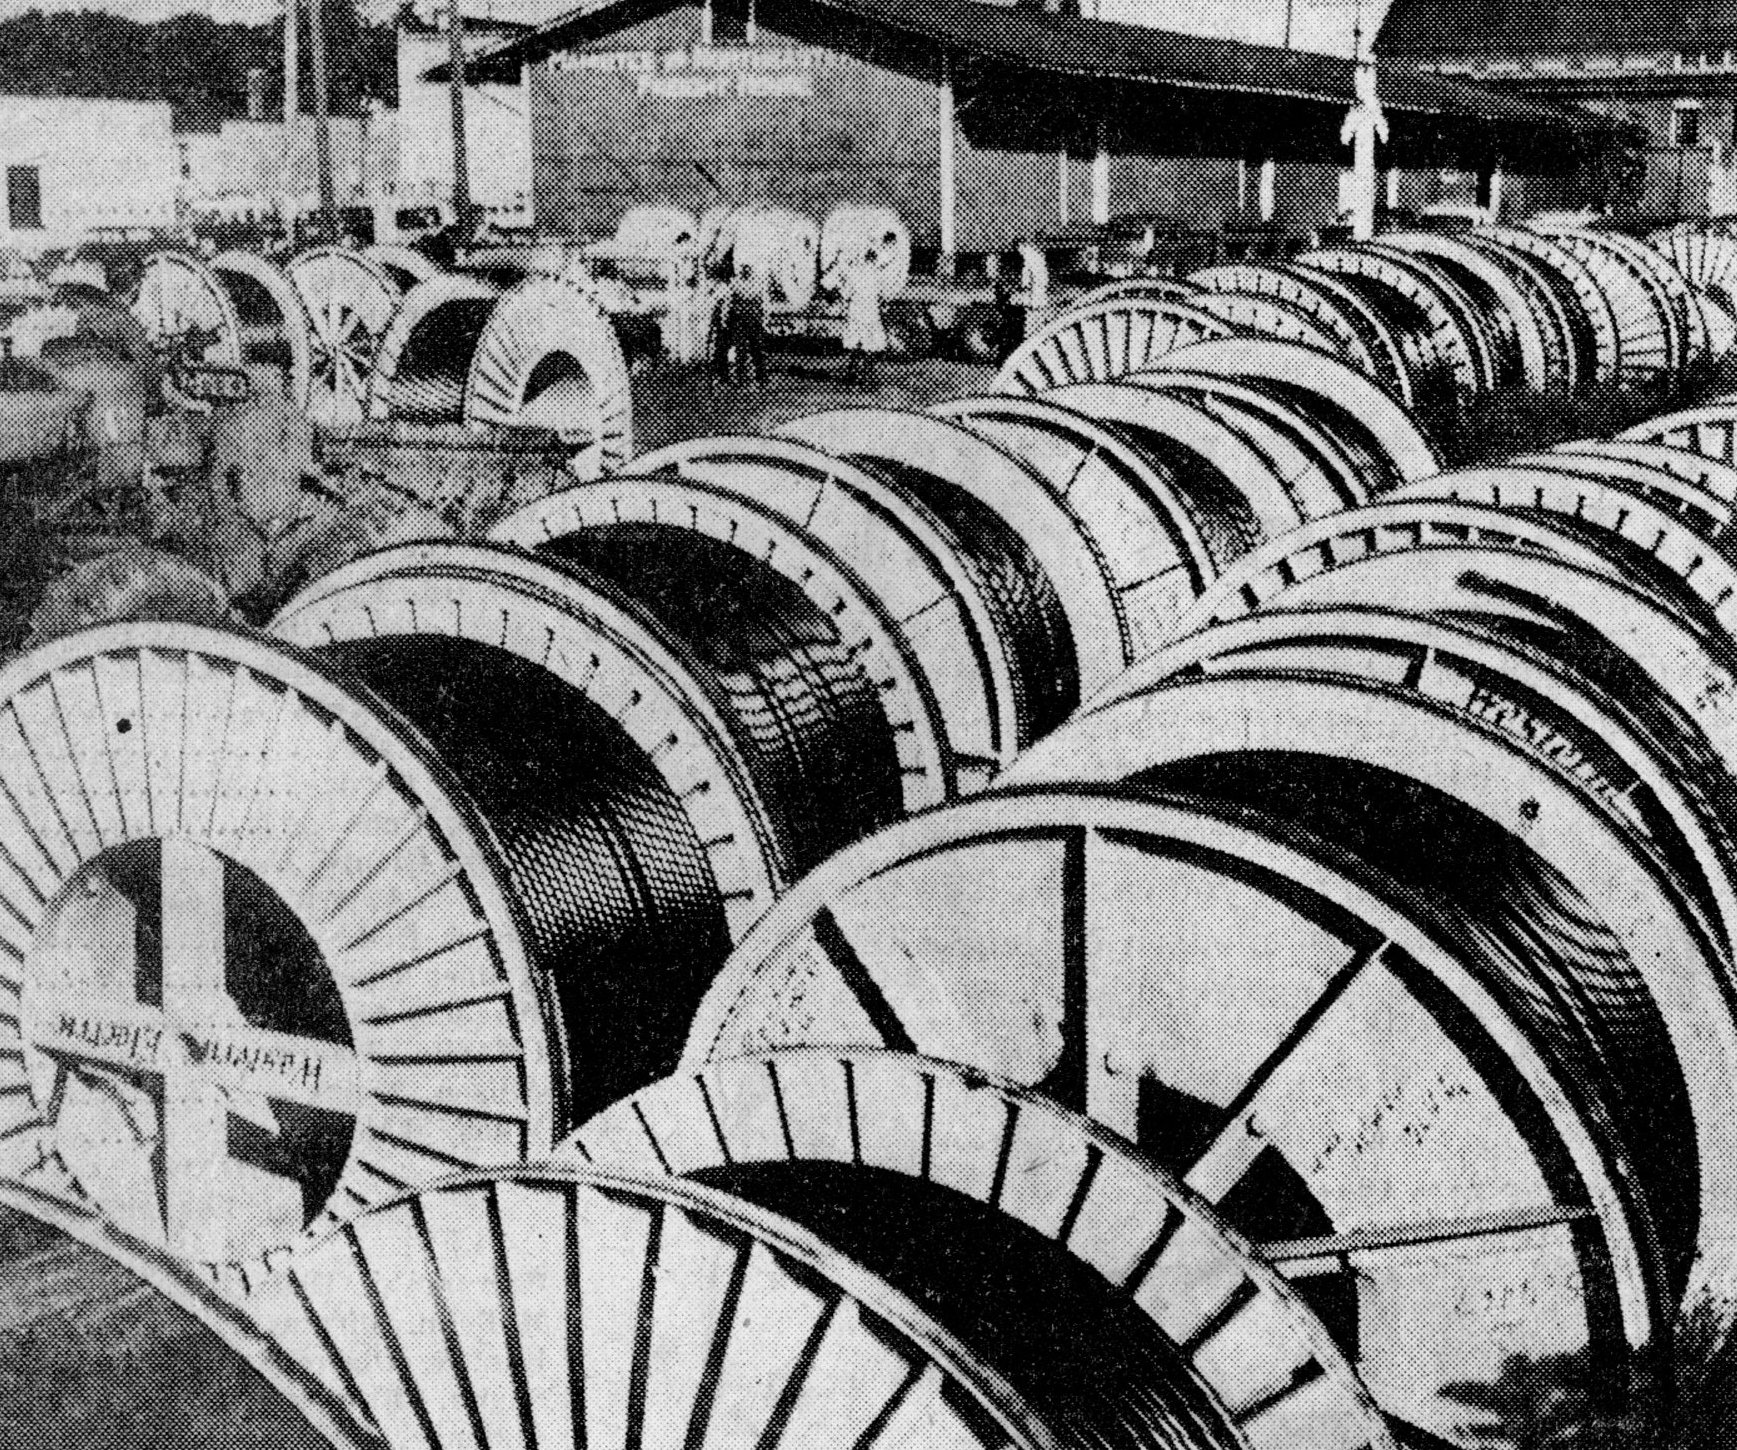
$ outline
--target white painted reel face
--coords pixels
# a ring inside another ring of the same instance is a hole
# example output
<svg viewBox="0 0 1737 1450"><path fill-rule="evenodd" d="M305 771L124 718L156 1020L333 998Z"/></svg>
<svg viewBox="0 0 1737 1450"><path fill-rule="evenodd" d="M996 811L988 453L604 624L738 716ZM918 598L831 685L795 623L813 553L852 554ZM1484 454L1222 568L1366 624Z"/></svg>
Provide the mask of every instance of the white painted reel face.
<svg viewBox="0 0 1737 1450"><path fill-rule="evenodd" d="M249 1258L302 1235L336 1189L351 1149L361 1105L361 1069L341 997L320 949L282 900L242 865L182 836L140 839L105 850L74 874L51 904L26 962L19 1016L31 1095L68 1171L123 1233L181 1257L209 1261Z"/></svg>
<svg viewBox="0 0 1737 1450"><path fill-rule="evenodd" d="M722 972L689 1037L684 1073L742 1054L807 1046L888 1045L992 1071L1077 1107L1169 1167L1255 1244L1327 1322L1383 1410L1452 1444L1514 1444L1464 1398L1500 1385L1514 1362L1563 1363L1649 1342L1648 1248L1615 1207L1625 1169L1606 1163L1536 1053L1447 954L1333 871L1221 820L1143 804L1048 794L984 800L909 822L837 858L784 899Z"/></svg>

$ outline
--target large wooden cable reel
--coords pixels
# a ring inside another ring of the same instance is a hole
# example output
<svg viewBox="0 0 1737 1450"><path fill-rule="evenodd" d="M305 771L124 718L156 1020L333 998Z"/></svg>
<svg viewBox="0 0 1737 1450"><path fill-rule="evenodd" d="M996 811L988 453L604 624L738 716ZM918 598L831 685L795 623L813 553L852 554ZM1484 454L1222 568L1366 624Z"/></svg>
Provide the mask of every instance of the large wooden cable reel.
<svg viewBox="0 0 1737 1450"><path fill-rule="evenodd" d="M1188 298L1188 304L1225 321L1238 333L1265 336L1312 347L1333 355L1342 355L1336 338L1299 307L1278 298L1256 294L1215 290L1200 292Z"/></svg>
<svg viewBox="0 0 1737 1450"><path fill-rule="evenodd" d="M1172 1175L1131 1151L1124 1141L1050 1099L972 1069L904 1053L840 1047L723 1060L647 1088L590 1121L557 1150L556 1158L653 1180L668 1175L722 1185L798 1219L823 1206L849 1237L866 1233L865 1216L884 1214L919 1254L929 1255L935 1278L948 1278L945 1256L931 1253L935 1224L914 1222L928 1204L952 1204L955 1194L1040 1233L1039 1260L1058 1250L1091 1269L1158 1326L1252 1447L1386 1446L1391 1432L1344 1358L1289 1284Z"/></svg>
<svg viewBox="0 0 1737 1450"><path fill-rule="evenodd" d="M1191 274L1191 281L1211 291L1229 291L1271 297L1299 309L1335 339L1337 354L1372 378L1407 407L1414 402L1413 381L1402 340L1385 315L1336 277L1306 268L1236 262L1203 269Z"/></svg>
<svg viewBox="0 0 1737 1450"><path fill-rule="evenodd" d="M1576 257L1591 273L1601 294L1607 299L1618 333L1623 379L1633 381L1679 370L1686 359L1686 323L1680 324L1658 272L1656 255L1642 257L1647 250L1637 243L1633 250L1607 233L1577 230L1550 231L1550 241Z"/></svg>
<svg viewBox="0 0 1737 1450"><path fill-rule="evenodd" d="M823 221L820 233L818 268L821 284L836 291L841 285L845 273L872 249L876 254L876 268L881 278L882 297L902 291L910 280L912 249L910 231L899 214L890 207L846 205L833 208Z"/></svg>
<svg viewBox="0 0 1737 1450"><path fill-rule="evenodd" d="M1101 551L1082 518L1019 458L966 428L936 415L865 407L808 415L783 425L780 434L872 467L893 470L901 487L916 494L981 549L985 575L1002 596L1010 617L1020 620L1021 645L1032 665L1024 676L1041 703L1034 705L1034 718L1050 721L1124 669L1133 657L1122 599Z"/></svg>
<svg viewBox="0 0 1737 1450"><path fill-rule="evenodd" d="M1626 377L1621 335L1613 305L1592 268L1579 255L1561 245L1554 235L1522 227L1480 227L1465 235L1470 245L1502 249L1528 258L1556 279L1558 287L1569 292L1578 306L1578 322L1586 329L1582 339L1590 343L1593 367L1583 378L1584 383L1621 381Z"/></svg>
<svg viewBox="0 0 1737 1450"><path fill-rule="evenodd" d="M849 841L901 813L897 751L872 686L850 667L848 645L795 587L701 534L647 539L633 530L596 548L578 533L542 558L488 545L414 544L361 559L317 583L283 609L272 628L297 643L335 650L387 694L423 692L446 713L426 728L455 743L501 708L514 687L526 692L524 730L595 739L594 781L549 779L597 818L613 814L639 865L625 894L646 894L654 931L670 923L669 958L703 974L721 932L738 937L788 881ZM582 869L597 891L614 884L576 836L559 861L552 856L523 887L549 896L551 911L590 911L561 880ZM502 718L499 759L526 762L527 782L497 782L502 790L535 790L537 748L573 749L513 735L513 722ZM662 1014L679 1020L682 982L672 973ZM464 690L441 687L442 661L464 671ZM570 929L550 927L553 937L576 938Z"/></svg>
<svg viewBox="0 0 1737 1450"><path fill-rule="evenodd" d="M1661 443L1624 438L1608 439L1588 438L1568 441L1554 446L1553 452L1577 456L1588 455L1626 461L1666 473L1727 504L1737 503L1737 466L1690 450Z"/></svg>
<svg viewBox="0 0 1737 1450"><path fill-rule="evenodd" d="M120 1232L175 1257L207 1264L220 1285L237 1285L279 1249L325 1233L341 1218L456 1165L512 1161L554 1140L565 1110L552 1059L554 1024L507 858L478 820L474 800L404 717L311 659L260 639L183 623L112 624L52 643L0 670L1 842L0 989L14 1004L3 1022L0 1172L32 1189L92 1206ZM160 935L134 938L133 921L161 920Z"/></svg>
<svg viewBox="0 0 1737 1450"><path fill-rule="evenodd" d="M1421 346L1428 348L1450 372L1456 388L1466 396L1489 391L1496 383L1496 366L1473 299L1440 271L1424 265L1422 259L1369 246L1328 248L1302 254L1298 266L1357 280L1350 285L1358 287L1368 284L1383 290L1391 298L1401 298L1422 320Z"/></svg>
<svg viewBox="0 0 1737 1450"><path fill-rule="evenodd" d="M440 270L432 260L411 246L393 243L373 243L363 249L363 254L385 270L405 293L418 284L436 276Z"/></svg>
<svg viewBox="0 0 1737 1450"><path fill-rule="evenodd" d="M1267 459L1226 422L1191 402L1125 381L1070 385L1044 394L1046 400L1117 429L1166 466L1178 479L1177 501L1189 514L1207 550L1219 568L1264 540L1286 531L1302 520L1296 505Z"/></svg>
<svg viewBox="0 0 1737 1450"><path fill-rule="evenodd" d="M1164 368L1145 374L1130 375L1124 383L1187 399L1226 422L1268 460L1271 469L1282 479L1300 517L1312 518L1367 501L1371 491L1386 486L1394 477L1389 459L1355 428L1344 427L1345 415L1329 416L1324 409L1309 406L1314 400L1259 380L1248 382L1174 368Z"/></svg>
<svg viewBox="0 0 1737 1450"><path fill-rule="evenodd" d="M577 451L569 466L579 477L595 477L620 467L633 453L631 384L620 340L610 319L586 287L566 279L533 276L510 290L497 303L469 359L464 388L464 420L476 424L549 429Z"/></svg>
<svg viewBox="0 0 1737 1450"><path fill-rule="evenodd" d="M985 535L965 534L890 477L794 440L741 435L688 440L634 459L635 476L688 479L759 510L772 510L836 557L886 609L923 672L944 723L951 771L961 791L976 791L1048 725L1032 715L1042 696L1025 682L1030 663L1022 646L1022 617L1010 611L988 576L995 560L979 558ZM568 530L575 495L554 494L502 521L494 533L499 540L531 548Z"/></svg>
<svg viewBox="0 0 1737 1450"><path fill-rule="evenodd" d="M746 571L772 570L801 592L831 624L846 647L838 666L858 677L858 686L877 695L898 764L903 808L910 812L950 800L960 789L946 719L918 655L907 642L889 605L823 542L745 490L714 488L654 460L646 469L571 488L525 505L502 520L490 533L494 541L533 550L552 560L572 559L580 563L624 534L637 539L691 532L744 555Z"/></svg>
<svg viewBox="0 0 1737 1450"><path fill-rule="evenodd" d="M1214 374L1228 379L1273 386L1280 397L1296 393L1303 410L1330 419L1337 430L1368 435L1365 447L1385 456L1387 467L1395 477L1413 482L1441 471L1440 454L1408 409L1355 368L1302 347L1269 339L1237 338L1196 344L1173 354L1156 365L1153 374L1174 370Z"/></svg>
<svg viewBox="0 0 1737 1450"><path fill-rule="evenodd" d="M1708 333L1700 293L1692 286L1670 258L1641 239L1611 230L1584 233L1596 244L1619 255L1642 282L1667 319L1677 370L1704 359L1708 352Z"/></svg>
<svg viewBox="0 0 1737 1450"><path fill-rule="evenodd" d="M380 1424L390 1450L473 1450L492 1445L564 1450L611 1444L801 1445L823 1450L887 1450L916 1445L966 1450L1055 1450L1078 1444L1133 1450L1159 1443L1185 1450L1241 1450L1250 1443L1147 1315L1122 1303L1095 1273L1048 1249L1040 1233L960 1198L948 1218L968 1226L978 1277L962 1266L946 1288L902 1245L861 1235L847 1254L831 1244L837 1224L818 1230L746 1198L683 1179L635 1179L580 1166L555 1164L470 1175L400 1200L298 1259L291 1272L306 1336L327 1345Z"/></svg>
<svg viewBox="0 0 1737 1450"><path fill-rule="evenodd" d="M1592 321L1582 306L1569 276L1541 257L1476 229L1456 235L1452 240L1481 254L1503 270L1525 297L1533 319L1545 339L1549 373L1565 391L1575 392L1591 383L1598 371L1598 349ZM1561 252L1560 256L1573 265L1573 257Z"/></svg>
<svg viewBox="0 0 1737 1450"><path fill-rule="evenodd" d="M1589 1094L1550 1038L1527 1023L1524 982L1544 966L1491 919L1490 895L1420 890L1334 839L1330 820L1301 835L1281 816L1219 803L1199 792L1114 797L1083 783L990 796L897 826L836 859L782 901L721 974L694 1025L682 1071L748 1053L813 1046L893 1046L1000 1074L1084 1111L1173 1170L1294 1279L1388 1413L1454 1444L1465 1418L1449 1387L1497 1381L1506 1356L1643 1351L1667 1308L1645 1208L1628 1192L1629 1155L1610 1138L1602 1081Z"/></svg>
<svg viewBox="0 0 1737 1450"><path fill-rule="evenodd" d="M1428 258L1460 282L1479 302L1488 322L1508 340L1519 375L1508 374L1508 382L1523 382L1537 391L1571 391L1573 386L1564 338L1548 310L1541 313L1539 292L1526 286L1514 267L1456 237L1432 232L1397 232L1382 235L1382 246Z"/></svg>
<svg viewBox="0 0 1737 1450"><path fill-rule="evenodd" d="M146 257L130 309L144 326L159 357L170 363L241 365L243 358L242 324L230 293L212 266L188 252L162 251Z"/></svg>
<svg viewBox="0 0 1737 1450"><path fill-rule="evenodd" d="M771 300L805 309L813 299L819 277L821 230L813 219L800 212L764 204L751 204L737 211L730 226L732 261L738 273L745 266L751 266L771 283Z"/></svg>
<svg viewBox="0 0 1737 1450"><path fill-rule="evenodd" d="M464 420L466 360L472 356L502 292L488 283L457 275L436 275L408 287L378 342L367 384L366 413L374 420L457 424Z"/></svg>
<svg viewBox="0 0 1737 1450"><path fill-rule="evenodd" d="M275 369L283 375L285 400L298 411L306 410L311 382L312 354L311 322L301 295L282 268L248 252L232 251L216 254L209 266L229 296L240 326L241 364Z"/></svg>
<svg viewBox="0 0 1737 1450"><path fill-rule="evenodd" d="M1705 512L1683 511L1649 499L1630 488L1554 468L1498 465L1452 472L1404 486L1393 498L1456 500L1536 513L1606 534L1628 546L1639 570L1675 581L1684 596L1727 631L1737 634L1737 565L1708 535Z"/></svg>
<svg viewBox="0 0 1737 1450"><path fill-rule="evenodd" d="M1625 549L1558 521L1468 504L1417 501L1381 504L1316 523L1243 559L1206 592L1177 636L1263 611L1398 608L1420 616L1474 618L1544 647L1629 700L1676 718L1682 757L1705 778L1709 749L1728 774L1737 763L1737 651L1724 633L1684 608L1675 590L1645 584L1646 572L1632 569ZM1705 872L1717 897L1729 891L1713 867Z"/></svg>
<svg viewBox="0 0 1737 1450"><path fill-rule="evenodd" d="M1066 384L1109 381L1146 369L1168 352L1192 342L1231 335L1232 325L1185 302L1142 299L1119 299L1066 311L1026 338L1004 362L994 381L993 391L1011 393L1040 393Z"/></svg>
<svg viewBox="0 0 1737 1450"><path fill-rule="evenodd" d="M1120 278L1094 285L1070 301L1069 309L1079 309L1110 301L1131 300L1178 301L1189 302L1204 290L1189 279L1137 276Z"/></svg>
<svg viewBox="0 0 1737 1450"><path fill-rule="evenodd" d="M403 288L388 267L363 253L343 247L322 246L301 253L288 264L288 275L306 304L312 331L312 375L308 409L315 422L338 431L355 427L366 415L368 386L379 344L403 296Z"/></svg>
<svg viewBox="0 0 1737 1450"><path fill-rule="evenodd" d="M1615 436L1621 440L1660 443L1687 450L1724 463L1737 465L1737 403L1716 403L1672 412L1640 423Z"/></svg>
<svg viewBox="0 0 1737 1450"><path fill-rule="evenodd" d="M1089 528L1121 595L1135 658L1168 638L1176 619L1218 570L1189 506L1180 496L1181 481L1158 457L1140 448L1130 434L1041 396L979 395L937 405L932 411L988 437L1041 473Z"/></svg>
<svg viewBox="0 0 1737 1450"><path fill-rule="evenodd" d="M1737 314L1737 237L1688 222L1650 234L1645 240L1668 260L1696 293L1706 315L1710 350L1718 357L1730 346L1733 314Z"/></svg>

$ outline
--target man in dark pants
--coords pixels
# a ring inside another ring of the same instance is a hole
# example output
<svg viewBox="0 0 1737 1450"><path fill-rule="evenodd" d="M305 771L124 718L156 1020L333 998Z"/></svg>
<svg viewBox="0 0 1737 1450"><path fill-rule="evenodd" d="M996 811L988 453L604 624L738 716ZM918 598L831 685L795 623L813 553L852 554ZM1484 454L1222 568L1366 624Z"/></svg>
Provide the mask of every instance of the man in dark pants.
<svg viewBox="0 0 1737 1450"><path fill-rule="evenodd" d="M758 386L763 390L769 385L765 354L765 315L767 291L765 278L753 264L744 262L737 269L730 295L730 333L736 349L736 366L739 381L746 382L746 372L751 361Z"/></svg>

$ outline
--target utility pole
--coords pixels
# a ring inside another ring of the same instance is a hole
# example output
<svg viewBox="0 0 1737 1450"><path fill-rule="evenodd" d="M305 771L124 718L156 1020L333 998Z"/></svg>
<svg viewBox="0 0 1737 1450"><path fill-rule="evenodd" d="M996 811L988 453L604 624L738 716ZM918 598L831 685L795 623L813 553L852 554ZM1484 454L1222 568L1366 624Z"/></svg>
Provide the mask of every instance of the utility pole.
<svg viewBox="0 0 1737 1450"><path fill-rule="evenodd" d="M452 136L454 210L460 235L468 242L472 227L472 206L469 183L465 115L465 57L461 0L447 0L449 57L449 90Z"/></svg>
<svg viewBox="0 0 1737 1450"><path fill-rule="evenodd" d="M300 110L299 83L299 0L285 0L284 35L284 75L283 106L284 122L287 130L292 136Z"/></svg>
<svg viewBox="0 0 1737 1450"><path fill-rule="evenodd" d="M1293 34L1294 0L1286 0L1285 6L1283 48L1287 50L1291 49Z"/></svg>
<svg viewBox="0 0 1737 1450"><path fill-rule="evenodd" d="M323 10L324 0L309 0L309 30L311 77L314 94L314 134L323 239L335 243L338 233L329 130L329 96Z"/></svg>

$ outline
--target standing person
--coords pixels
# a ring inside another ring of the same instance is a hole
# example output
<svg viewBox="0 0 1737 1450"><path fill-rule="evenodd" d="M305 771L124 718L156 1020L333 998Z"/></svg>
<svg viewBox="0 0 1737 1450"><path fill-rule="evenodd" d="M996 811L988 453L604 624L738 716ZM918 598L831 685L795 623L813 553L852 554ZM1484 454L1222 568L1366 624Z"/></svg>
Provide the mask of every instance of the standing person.
<svg viewBox="0 0 1737 1450"><path fill-rule="evenodd" d="M888 347L881 305L882 274L878 265L878 252L870 247L848 271L844 280L846 315L844 335L844 346L849 359L846 370L846 381L869 385L872 381L873 359Z"/></svg>
<svg viewBox="0 0 1737 1450"><path fill-rule="evenodd" d="M745 383L748 366L751 361L759 388L765 390L769 384L765 355L765 316L767 300L767 284L765 276L750 263L744 262L737 270L730 297L731 319L730 331L736 347L736 364L739 380Z"/></svg>
<svg viewBox="0 0 1737 1450"><path fill-rule="evenodd" d="M712 322L709 343L708 363L712 377L717 382L727 384L731 381L732 308L733 300L733 264L730 253L722 252L707 267L708 286L705 292L711 307Z"/></svg>

